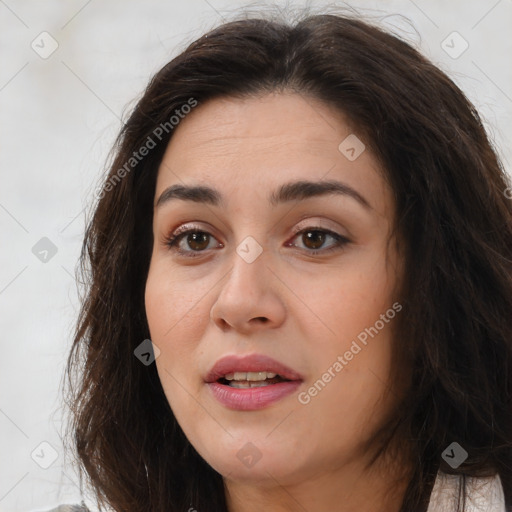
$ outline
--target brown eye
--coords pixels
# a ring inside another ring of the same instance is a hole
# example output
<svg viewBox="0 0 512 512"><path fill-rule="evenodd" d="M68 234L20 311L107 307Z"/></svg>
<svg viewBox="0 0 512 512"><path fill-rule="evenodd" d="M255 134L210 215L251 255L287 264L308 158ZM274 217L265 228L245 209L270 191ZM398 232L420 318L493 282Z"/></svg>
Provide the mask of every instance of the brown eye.
<svg viewBox="0 0 512 512"><path fill-rule="evenodd" d="M299 238L301 240L305 250L310 254L314 255L323 253L324 254L334 250L340 249L345 245L350 242L347 238L337 233L321 228L311 227L297 232L295 238ZM324 248L321 248L329 238L333 239L335 242ZM298 246L293 243L288 245Z"/></svg>
<svg viewBox="0 0 512 512"><path fill-rule="evenodd" d="M171 235L165 240L165 244L172 250L177 252L181 255L189 257L194 257L199 256L208 249L211 241L214 237L210 233L196 229L186 229L186 228ZM218 246L223 247L219 242Z"/></svg>

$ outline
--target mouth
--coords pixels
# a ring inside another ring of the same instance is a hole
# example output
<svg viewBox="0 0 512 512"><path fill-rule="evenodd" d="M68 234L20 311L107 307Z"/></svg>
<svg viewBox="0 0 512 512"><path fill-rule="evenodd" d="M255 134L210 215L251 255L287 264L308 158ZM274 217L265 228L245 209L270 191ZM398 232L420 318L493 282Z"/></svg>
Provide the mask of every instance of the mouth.
<svg viewBox="0 0 512 512"><path fill-rule="evenodd" d="M229 373L217 380L218 383L239 389L245 389L263 387L283 382L288 382L291 380L272 372L263 371L261 372L239 372Z"/></svg>
<svg viewBox="0 0 512 512"><path fill-rule="evenodd" d="M268 385L283 381L292 381L303 380L302 376L297 372L286 365L268 356L260 354L253 354L244 356L232 355L223 357L216 362L205 377L205 382L209 383L221 381L226 385L241 383L249 384L244 387L257 387L250 384L263 385Z"/></svg>
<svg viewBox="0 0 512 512"><path fill-rule="evenodd" d="M244 411L261 409L266 407L294 392L303 381L302 375L285 365L267 356L256 354L246 356L227 356L217 361L204 379L216 399L227 408Z"/></svg>

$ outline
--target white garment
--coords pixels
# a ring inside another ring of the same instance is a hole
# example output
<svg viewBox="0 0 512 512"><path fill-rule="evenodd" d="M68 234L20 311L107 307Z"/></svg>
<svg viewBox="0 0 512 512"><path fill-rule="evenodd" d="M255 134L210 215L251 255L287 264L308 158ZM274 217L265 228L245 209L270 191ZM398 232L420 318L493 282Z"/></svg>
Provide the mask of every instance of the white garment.
<svg viewBox="0 0 512 512"><path fill-rule="evenodd" d="M503 487L499 475L493 477L485 478L466 477L466 506L463 512L506 512ZM427 512L444 512L455 511L459 493L459 488L462 483L462 475L451 475L439 472L436 479L432 492Z"/></svg>

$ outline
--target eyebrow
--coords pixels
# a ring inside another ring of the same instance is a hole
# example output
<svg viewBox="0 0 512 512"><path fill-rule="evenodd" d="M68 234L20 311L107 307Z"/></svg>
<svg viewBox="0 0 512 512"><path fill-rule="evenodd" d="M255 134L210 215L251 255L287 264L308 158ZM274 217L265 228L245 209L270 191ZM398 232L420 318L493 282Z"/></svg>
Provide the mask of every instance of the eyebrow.
<svg viewBox="0 0 512 512"><path fill-rule="evenodd" d="M331 180L315 182L315 181L300 180L300 181L291 182L281 185L278 189L271 193L268 199L269 203L274 207L279 204L293 201L334 194L347 196L355 200L367 209L372 209L367 200L358 192L346 184L335 180ZM165 189L160 196L155 204L155 208L159 208L173 200L183 200L201 203L205 203L214 206L221 206L225 205L224 196L217 190L209 186L201 185L187 185L175 184Z"/></svg>

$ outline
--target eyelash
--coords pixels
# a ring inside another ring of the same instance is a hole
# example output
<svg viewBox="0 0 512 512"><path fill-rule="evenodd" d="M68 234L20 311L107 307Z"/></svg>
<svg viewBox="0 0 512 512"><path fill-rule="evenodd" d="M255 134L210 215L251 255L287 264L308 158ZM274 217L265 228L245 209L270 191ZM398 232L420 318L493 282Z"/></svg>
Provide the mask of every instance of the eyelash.
<svg viewBox="0 0 512 512"><path fill-rule="evenodd" d="M194 233L202 233L211 236L211 234L204 230L192 227L182 226L173 233L164 239L165 245L169 247L169 249L178 253L179 255L190 258L200 257L207 250L197 251L185 251L179 248L178 244L186 235ZM306 228L294 230L294 238L303 233L310 232L320 232L332 237L335 241L334 244L326 249L312 250L306 250L309 255L325 254L333 251L342 249L346 244L350 243L350 240L343 236L335 232L316 226L311 226Z"/></svg>

